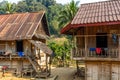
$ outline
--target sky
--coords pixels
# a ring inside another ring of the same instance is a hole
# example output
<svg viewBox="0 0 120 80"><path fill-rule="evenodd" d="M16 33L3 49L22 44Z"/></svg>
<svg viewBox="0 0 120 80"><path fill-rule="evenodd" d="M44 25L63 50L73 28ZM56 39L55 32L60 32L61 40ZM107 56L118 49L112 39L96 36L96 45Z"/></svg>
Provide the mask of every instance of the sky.
<svg viewBox="0 0 120 80"><path fill-rule="evenodd" d="M107 1L105 0L73 0L76 1L80 1L80 4L87 3L95 2L102 1ZM72 0L56 0L57 4L58 3L66 4L70 2ZM11 2L11 3L15 2L16 4L18 1L22 1L20 0L5 0ZM0 0L0 1L4 1L2 0Z"/></svg>

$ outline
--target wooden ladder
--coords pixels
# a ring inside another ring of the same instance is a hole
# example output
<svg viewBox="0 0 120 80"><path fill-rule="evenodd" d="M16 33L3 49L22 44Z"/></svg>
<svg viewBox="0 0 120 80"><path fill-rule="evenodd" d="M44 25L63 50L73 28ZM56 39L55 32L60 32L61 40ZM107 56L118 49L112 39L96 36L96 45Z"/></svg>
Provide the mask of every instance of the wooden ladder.
<svg viewBox="0 0 120 80"><path fill-rule="evenodd" d="M32 65L36 73L35 77L39 77L37 78L41 77L46 78L51 74L47 72L42 72L41 66L40 66L34 57L26 56Z"/></svg>
<svg viewBox="0 0 120 80"><path fill-rule="evenodd" d="M32 65L34 69L37 73L40 72L42 71L40 70L42 70L40 65L38 63L34 57L26 56Z"/></svg>

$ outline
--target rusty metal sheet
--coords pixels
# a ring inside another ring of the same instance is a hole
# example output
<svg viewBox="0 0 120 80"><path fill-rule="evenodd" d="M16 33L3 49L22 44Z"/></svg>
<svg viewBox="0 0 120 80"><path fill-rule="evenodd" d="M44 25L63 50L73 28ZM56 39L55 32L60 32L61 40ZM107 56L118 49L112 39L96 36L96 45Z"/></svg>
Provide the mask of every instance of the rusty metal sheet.
<svg viewBox="0 0 120 80"><path fill-rule="evenodd" d="M52 55L53 53L53 52L46 44L39 41L29 40L28 41L41 50L45 53L49 55Z"/></svg>
<svg viewBox="0 0 120 80"><path fill-rule="evenodd" d="M41 12L27 13L29 12L25 13L20 13L10 14L0 15L0 40L14 40L21 39L25 39L29 38L28 39L32 38L32 35L33 37L35 31L40 23L43 17L43 15L46 13L43 11L39 11ZM49 26L44 26L47 27Z"/></svg>

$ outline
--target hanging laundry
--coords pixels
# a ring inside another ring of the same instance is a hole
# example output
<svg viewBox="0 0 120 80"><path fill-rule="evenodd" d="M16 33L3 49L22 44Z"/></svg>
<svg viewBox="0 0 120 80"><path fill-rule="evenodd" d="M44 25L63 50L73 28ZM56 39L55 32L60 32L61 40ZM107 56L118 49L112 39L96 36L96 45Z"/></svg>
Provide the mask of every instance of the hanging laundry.
<svg viewBox="0 0 120 80"><path fill-rule="evenodd" d="M114 32L112 35L112 38L115 45L117 42L117 36Z"/></svg>
<svg viewBox="0 0 120 80"><path fill-rule="evenodd" d="M88 50L92 51L96 51L96 48L91 48Z"/></svg>
<svg viewBox="0 0 120 80"><path fill-rule="evenodd" d="M102 49L100 48L96 48L96 52L97 54L101 54Z"/></svg>

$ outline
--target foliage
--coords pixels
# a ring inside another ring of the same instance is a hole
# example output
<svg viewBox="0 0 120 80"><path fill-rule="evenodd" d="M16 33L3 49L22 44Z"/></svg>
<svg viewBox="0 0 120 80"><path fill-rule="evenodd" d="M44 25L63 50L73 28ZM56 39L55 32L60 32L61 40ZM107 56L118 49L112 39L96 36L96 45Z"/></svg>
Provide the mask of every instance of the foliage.
<svg viewBox="0 0 120 80"><path fill-rule="evenodd" d="M49 26L51 29L50 30L51 34L58 35L60 31L60 30L59 26L58 28L59 22L57 19L59 15L60 10L64 7L60 4L54 4L56 5L49 6L48 9L47 15Z"/></svg>
<svg viewBox="0 0 120 80"><path fill-rule="evenodd" d="M69 4L65 5L59 4L55 2L57 1L53 0L21 0L23 1L19 1L17 4L13 3L14 4L9 3L6 1L0 2L0 14L10 13L19 12L34 12L42 10L45 10L47 14L46 16L47 16L48 23L50 31L51 34L57 36L57 38L60 34L60 30L62 26L63 27L66 24L72 20L77 11L78 7L77 8L78 2L75 2L72 0ZM51 41L49 42L48 43L49 47L53 50L56 56L55 57L55 58L58 62L59 60L66 61L70 59L70 55L71 45L70 41L66 41L56 42ZM63 42L63 44L59 44L62 42Z"/></svg>
<svg viewBox="0 0 120 80"><path fill-rule="evenodd" d="M45 10L47 12L47 16L48 24L50 29L50 33L56 35L58 35L59 30L60 30L58 26L59 22L58 20L57 22L57 18L59 14L59 10L60 10L64 7L60 4L58 4L53 0L25 0L23 1L19 1L17 5L17 10L15 11L20 12L34 12L42 10Z"/></svg>
<svg viewBox="0 0 120 80"><path fill-rule="evenodd" d="M23 1L19 1L17 5L17 12L34 12L42 10L46 10L45 6L41 4L42 3L35 1L37 0L27 0Z"/></svg>
<svg viewBox="0 0 120 80"><path fill-rule="evenodd" d="M60 28L64 26L70 22L71 22L75 15L78 9L78 7L79 1L76 2L73 0L72 1L64 7L66 8L64 9L60 12L60 16L58 18L59 22L60 20L59 26Z"/></svg>
<svg viewBox="0 0 120 80"><path fill-rule="evenodd" d="M62 27L67 23L70 21L71 21L77 10L77 8L78 2L74 2L73 0L69 3L71 4L63 5L56 3L56 1L54 0L21 0L23 1L19 1L17 4L13 4L6 2L8 1L4 1L0 3L0 14L8 13L21 12L34 12L42 10L45 10L47 13L47 18L50 31L51 34L54 35L58 36L61 34L59 33L61 28Z"/></svg>
<svg viewBox="0 0 120 80"><path fill-rule="evenodd" d="M15 6L16 8L16 5L11 3L10 3L6 1L4 1L0 3L0 14L10 13L14 13L16 10Z"/></svg>
<svg viewBox="0 0 120 80"><path fill-rule="evenodd" d="M6 12L4 13L14 13L15 11L15 4L9 3L7 2L5 5L4 11Z"/></svg>
<svg viewBox="0 0 120 80"><path fill-rule="evenodd" d="M66 63L67 62L70 60L70 53L72 46L69 42L64 42L64 44L60 45L59 43L53 42L49 42L48 45L53 51L55 54L54 60L57 60L55 61L60 62L61 61Z"/></svg>
<svg viewBox="0 0 120 80"><path fill-rule="evenodd" d="M37 2L41 2L42 4L48 8L48 7L56 4L55 0L37 0Z"/></svg>

